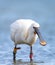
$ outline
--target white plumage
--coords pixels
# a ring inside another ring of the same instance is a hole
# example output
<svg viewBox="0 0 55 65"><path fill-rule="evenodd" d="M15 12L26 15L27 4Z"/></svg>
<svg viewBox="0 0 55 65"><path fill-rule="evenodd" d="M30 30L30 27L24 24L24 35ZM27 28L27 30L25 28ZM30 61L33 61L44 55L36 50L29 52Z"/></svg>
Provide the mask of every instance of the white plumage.
<svg viewBox="0 0 55 65"><path fill-rule="evenodd" d="M11 38L15 43L16 44L24 44L22 43L26 44L31 45L36 41L38 37L36 33L35 35L34 32L33 26L38 27L40 27L40 25L36 22L32 20L28 19L19 19L21 20L16 20L15 22L11 24Z"/></svg>
<svg viewBox="0 0 55 65"><path fill-rule="evenodd" d="M39 29L40 25L36 22L32 20L28 19L21 19L17 20L13 23L11 25L11 38L15 45L13 53L13 59L15 62L16 54L17 49L21 49L16 47L18 43L19 44L26 44L30 46L30 61L32 61L32 53L33 55L32 50L32 44L35 43L36 39L37 41L38 36L39 38L41 42L40 41L41 45L45 46L43 45L47 45L46 44L41 35L39 31Z"/></svg>

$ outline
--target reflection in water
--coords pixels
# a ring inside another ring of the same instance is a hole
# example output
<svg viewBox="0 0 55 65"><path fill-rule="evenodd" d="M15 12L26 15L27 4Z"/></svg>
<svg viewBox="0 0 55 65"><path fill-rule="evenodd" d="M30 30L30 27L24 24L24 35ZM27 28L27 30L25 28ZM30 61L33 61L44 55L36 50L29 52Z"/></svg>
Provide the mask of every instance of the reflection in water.
<svg viewBox="0 0 55 65"><path fill-rule="evenodd" d="M12 64L15 65L55 65L55 62L50 62L46 63L42 62L33 62L35 61L29 62L23 62L20 60L17 61Z"/></svg>
<svg viewBox="0 0 55 65"><path fill-rule="evenodd" d="M37 65L37 63L32 61L30 62L22 62L22 60L19 60L15 62L14 61L13 65Z"/></svg>
<svg viewBox="0 0 55 65"><path fill-rule="evenodd" d="M43 62L33 62L35 61L28 62L24 62L20 59L21 60L16 60L16 62L13 62L13 65L40 65L45 63Z"/></svg>

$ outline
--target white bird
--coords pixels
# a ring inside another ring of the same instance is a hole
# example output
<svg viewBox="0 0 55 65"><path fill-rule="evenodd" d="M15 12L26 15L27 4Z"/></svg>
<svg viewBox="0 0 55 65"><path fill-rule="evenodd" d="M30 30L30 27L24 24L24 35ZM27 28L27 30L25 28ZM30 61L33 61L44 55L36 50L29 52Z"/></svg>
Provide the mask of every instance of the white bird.
<svg viewBox="0 0 55 65"><path fill-rule="evenodd" d="M21 49L16 47L18 46L16 45L21 44L26 44L30 46L30 61L32 61L32 54L33 56L32 50L32 46L36 41L38 37L39 37L41 45L44 45L42 46L46 45L46 43L43 39L39 31L39 29L40 25L36 22L30 19L21 19L17 20L13 23L11 25L11 38L14 43L15 46L13 52L13 59L15 62L16 54L17 49Z"/></svg>

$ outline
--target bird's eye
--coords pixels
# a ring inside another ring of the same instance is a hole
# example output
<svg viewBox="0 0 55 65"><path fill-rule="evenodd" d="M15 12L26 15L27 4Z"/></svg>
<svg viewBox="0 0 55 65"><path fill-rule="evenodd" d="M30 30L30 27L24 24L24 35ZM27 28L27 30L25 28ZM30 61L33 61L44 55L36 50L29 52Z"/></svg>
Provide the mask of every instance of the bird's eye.
<svg viewBox="0 0 55 65"><path fill-rule="evenodd" d="M34 29L36 28L34 27L33 27Z"/></svg>
<svg viewBox="0 0 55 65"><path fill-rule="evenodd" d="M32 27L36 30L38 28L36 27Z"/></svg>
<svg viewBox="0 0 55 65"><path fill-rule="evenodd" d="M35 28L34 26L33 28Z"/></svg>

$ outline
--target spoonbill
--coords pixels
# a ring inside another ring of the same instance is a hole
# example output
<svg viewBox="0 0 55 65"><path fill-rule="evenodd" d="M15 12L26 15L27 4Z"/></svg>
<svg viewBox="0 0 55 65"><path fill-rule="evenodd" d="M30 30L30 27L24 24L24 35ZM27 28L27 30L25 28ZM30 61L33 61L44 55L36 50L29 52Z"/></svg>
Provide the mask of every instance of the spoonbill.
<svg viewBox="0 0 55 65"><path fill-rule="evenodd" d="M16 20L16 21L12 23L10 27L11 27L11 38L14 43L15 46L13 52L13 59L15 62L16 58L16 54L18 49L19 49L21 48L16 46L19 44L26 44L30 46L30 57L29 55L30 59L31 62L33 58L31 57L33 57L32 46L36 41L39 36L40 42L40 44L44 46L46 45L46 43L43 39L41 34L39 30L40 25L35 21L30 19L18 19L20 20Z"/></svg>

